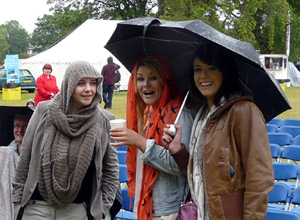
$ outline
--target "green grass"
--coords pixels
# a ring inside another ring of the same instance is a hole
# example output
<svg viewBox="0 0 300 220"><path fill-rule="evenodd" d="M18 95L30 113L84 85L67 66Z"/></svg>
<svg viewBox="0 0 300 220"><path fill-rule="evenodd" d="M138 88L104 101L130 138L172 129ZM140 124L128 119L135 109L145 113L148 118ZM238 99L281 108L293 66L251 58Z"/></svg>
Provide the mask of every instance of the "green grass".
<svg viewBox="0 0 300 220"><path fill-rule="evenodd" d="M120 92L120 94L119 94L115 92L113 97L112 108L113 109L107 109L111 112L116 116L116 118L122 119L126 119L126 110L127 96L127 92ZM103 109L104 105L104 102L103 101L100 105Z"/></svg>
<svg viewBox="0 0 300 220"><path fill-rule="evenodd" d="M284 112L278 116L276 117L284 119L288 118L292 118L299 119L300 117L300 87L287 87L286 90L286 96L287 96L291 106L292 106L292 109Z"/></svg>
<svg viewBox="0 0 300 220"><path fill-rule="evenodd" d="M300 87L287 87L286 90L286 94L290 103L292 107L292 110L288 110L276 117L284 119L289 118L300 118ZM116 115L116 118L121 118L125 119L126 117L126 108L127 94L126 92L122 92L119 94L115 92L113 99L113 104L112 109L109 109L109 111ZM9 106L25 106L26 103L28 99L33 98L34 98L35 93L29 93L25 91L23 91L21 95L21 100L20 101L2 100L2 93L0 93L0 105ZM103 109L104 106L103 101L100 105Z"/></svg>

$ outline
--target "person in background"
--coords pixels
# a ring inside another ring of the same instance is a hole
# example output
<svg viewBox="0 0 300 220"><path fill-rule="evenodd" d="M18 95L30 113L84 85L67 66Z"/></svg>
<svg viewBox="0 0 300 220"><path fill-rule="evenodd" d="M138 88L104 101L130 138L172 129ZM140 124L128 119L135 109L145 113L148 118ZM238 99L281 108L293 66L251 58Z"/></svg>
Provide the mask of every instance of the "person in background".
<svg viewBox="0 0 300 220"><path fill-rule="evenodd" d="M17 159L19 159L21 146L23 140L31 115L27 114L16 114L14 118L13 127L14 139L8 146L13 148L14 149L14 153Z"/></svg>
<svg viewBox="0 0 300 220"><path fill-rule="evenodd" d="M113 58L112 57L108 57L107 60L108 64L105 65L102 69L101 73L103 77L103 101L105 102L104 109L111 109L112 107L113 94L114 90L115 78L115 71L119 69L121 67L113 62Z"/></svg>
<svg viewBox="0 0 300 220"><path fill-rule="evenodd" d="M271 154L265 120L261 112L253 102L253 97L243 95L243 88L239 78L239 74L233 56L224 48L209 43L199 49L195 54L189 78L190 92L192 99L192 103L199 103L201 107L197 114L192 127L189 149L189 157L184 156L181 151L187 149L181 146L181 126L176 126L178 131L173 140L170 136L164 135L164 141L170 143L169 150L176 156L179 166L184 160L188 160L188 166L183 167L187 172L187 177L192 198L197 206L198 220L219 220L234 219L238 220L251 219L264 220L266 216L268 200L268 192L273 188L274 180L274 175ZM169 133L167 125L163 132Z"/></svg>
<svg viewBox="0 0 300 220"><path fill-rule="evenodd" d="M13 122L13 128L14 140L7 146L0 147L0 174L1 178L0 191L0 197L2 201L0 202L1 218L6 219L13 219L12 189L12 183L15 172L19 159L21 150L21 146L26 129L31 116L31 114L26 112L21 112L15 114Z"/></svg>
<svg viewBox="0 0 300 220"><path fill-rule="evenodd" d="M13 183L13 202L15 206L15 218L24 220L41 219L52 219L55 212L55 219L59 220L66 219L104 219L113 203L119 184L119 170L117 153L115 148L111 147L109 133L110 126L108 117L99 106L102 88L102 76L90 63L83 61L78 61L69 65L65 73L60 92L51 100L39 103L29 123L23 140L20 158Z"/></svg>
<svg viewBox="0 0 300 220"><path fill-rule="evenodd" d="M26 104L26 106L35 106L35 101L33 99L29 99Z"/></svg>
<svg viewBox="0 0 300 220"><path fill-rule="evenodd" d="M57 86L56 80L55 76L51 75L52 71L52 66L49 64L45 64L43 67L43 74L38 77L36 81L36 85L37 89L36 94L34 99L35 103L35 107L36 106L40 103L39 102L52 99L60 90L59 89Z"/></svg>
<svg viewBox="0 0 300 220"><path fill-rule="evenodd" d="M180 91L174 81L171 68L168 61L158 56L153 55L144 57L137 61L130 78L128 88L127 103L127 128L114 128L110 130L111 138L117 142L112 144L112 146L128 145L126 162L128 170L128 196L135 197L134 204L134 215L140 220L175 220L182 201L184 191L185 181L175 161L169 154L165 146L162 142L163 129L166 123L174 123L182 103L182 99ZM182 142L183 146L188 147L190 132L190 126L192 126L193 118L190 112L183 110L178 123L183 125L183 137Z"/></svg>

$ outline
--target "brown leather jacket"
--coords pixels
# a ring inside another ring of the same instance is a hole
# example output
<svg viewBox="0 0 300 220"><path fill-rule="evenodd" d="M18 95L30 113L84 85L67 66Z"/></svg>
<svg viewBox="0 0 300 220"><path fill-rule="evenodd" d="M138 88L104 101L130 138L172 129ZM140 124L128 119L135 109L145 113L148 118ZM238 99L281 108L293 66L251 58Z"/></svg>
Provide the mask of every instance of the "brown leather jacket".
<svg viewBox="0 0 300 220"><path fill-rule="evenodd" d="M274 178L271 154L269 144L265 122L262 114L255 104L250 101L251 97L239 97L230 101L216 111L208 120L206 129L203 153L203 166L206 197L211 220L259 220L264 220L266 216L268 197L268 192L273 188ZM191 171L193 164L190 159L188 169ZM234 173L230 174L230 164L234 170Z"/></svg>

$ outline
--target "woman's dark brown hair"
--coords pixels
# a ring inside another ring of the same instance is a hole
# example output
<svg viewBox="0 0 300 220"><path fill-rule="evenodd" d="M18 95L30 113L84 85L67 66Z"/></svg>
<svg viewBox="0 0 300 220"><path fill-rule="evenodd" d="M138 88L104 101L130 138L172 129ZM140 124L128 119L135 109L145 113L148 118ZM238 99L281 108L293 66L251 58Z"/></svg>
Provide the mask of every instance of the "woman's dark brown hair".
<svg viewBox="0 0 300 220"><path fill-rule="evenodd" d="M208 43L199 48L195 53L194 58L198 57L197 58L208 65L212 65L217 67L221 71L223 75L223 81L221 86L214 99L214 104L217 105L223 95L227 100L232 94L240 94L242 90L241 84L239 80L238 70L237 70L235 61L232 53L226 49L220 46L215 45L217 44ZM205 96L202 95L196 86L194 80L194 71L193 64L194 60L193 58L191 65L189 77L190 102L191 103L195 103L199 105L207 104L207 100Z"/></svg>

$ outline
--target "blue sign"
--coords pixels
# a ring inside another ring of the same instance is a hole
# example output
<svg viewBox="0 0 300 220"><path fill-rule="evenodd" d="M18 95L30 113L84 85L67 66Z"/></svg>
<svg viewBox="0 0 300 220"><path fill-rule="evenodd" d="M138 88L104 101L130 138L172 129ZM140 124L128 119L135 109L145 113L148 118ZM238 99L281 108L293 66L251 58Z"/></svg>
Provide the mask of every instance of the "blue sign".
<svg viewBox="0 0 300 220"><path fill-rule="evenodd" d="M6 67L7 83L19 83L19 59L18 55L6 55Z"/></svg>

